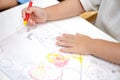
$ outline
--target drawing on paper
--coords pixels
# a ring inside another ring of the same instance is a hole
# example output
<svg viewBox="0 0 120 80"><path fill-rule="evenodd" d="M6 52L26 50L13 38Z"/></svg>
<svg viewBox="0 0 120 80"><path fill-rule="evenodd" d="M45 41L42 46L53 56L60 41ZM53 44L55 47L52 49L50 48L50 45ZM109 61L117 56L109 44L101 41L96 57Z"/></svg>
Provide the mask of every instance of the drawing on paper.
<svg viewBox="0 0 120 80"><path fill-rule="evenodd" d="M0 61L0 66L6 68L11 68L13 65L13 63L11 59L5 58L1 58Z"/></svg>
<svg viewBox="0 0 120 80"><path fill-rule="evenodd" d="M50 65L54 64L55 66L46 65L42 62L43 63L39 63L41 64L29 70L29 72L28 72L30 76L33 80L65 80L63 79L68 80L65 78L69 78L64 75L68 75L67 71L68 72L70 72L69 75L74 76L76 76L77 79L81 79L80 78L81 73L79 69L76 69L72 67L68 66L66 66L71 58L69 57L71 56L65 55L64 55L56 53L51 53L46 55L46 59L49 63L53 63ZM70 80L74 80L75 78L74 79L70 79ZM74 58L76 58L75 55Z"/></svg>
<svg viewBox="0 0 120 80"><path fill-rule="evenodd" d="M50 53L52 54L48 54L47 57L47 58L49 62L54 64L55 65L59 67L63 67L67 64L69 60L69 56L65 55L64 56L60 54L54 53Z"/></svg>
<svg viewBox="0 0 120 80"><path fill-rule="evenodd" d="M83 56L79 55L73 55L72 57L77 60L82 64L83 60Z"/></svg>
<svg viewBox="0 0 120 80"><path fill-rule="evenodd" d="M59 80L60 76L61 78L62 70L60 68L54 67L50 67L46 66L43 64L41 64L41 65L34 68L29 71L29 74L33 80Z"/></svg>
<svg viewBox="0 0 120 80"><path fill-rule="evenodd" d="M32 40L32 38L31 38L33 34L34 33L30 33L29 35L28 33L27 39Z"/></svg>

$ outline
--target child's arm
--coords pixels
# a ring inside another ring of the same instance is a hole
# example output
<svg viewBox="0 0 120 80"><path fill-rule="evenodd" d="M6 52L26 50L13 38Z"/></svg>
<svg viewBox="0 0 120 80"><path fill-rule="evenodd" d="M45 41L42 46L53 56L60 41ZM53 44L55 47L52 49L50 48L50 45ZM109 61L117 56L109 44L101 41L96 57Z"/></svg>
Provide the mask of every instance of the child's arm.
<svg viewBox="0 0 120 80"><path fill-rule="evenodd" d="M20 4L26 3L27 2L31 0L0 0L0 11L5 10L11 8Z"/></svg>
<svg viewBox="0 0 120 80"><path fill-rule="evenodd" d="M84 12L84 10L81 4L80 5L80 0L65 0L56 5L49 7L45 8L45 9L47 12L48 16L47 20L53 20L62 19L74 16L79 15L80 15L80 13Z"/></svg>
<svg viewBox="0 0 120 80"><path fill-rule="evenodd" d="M29 17L28 24L31 25L35 25L36 23L47 22L45 21L55 20L62 19L78 15L83 12L84 12L84 9L82 7L82 5L81 5L79 0L67 0L63 1L58 4L44 8L36 7L35 6L28 8L24 8L22 11L23 20L25 18L25 14L28 13L30 14L30 19Z"/></svg>
<svg viewBox="0 0 120 80"><path fill-rule="evenodd" d="M109 61L112 62L119 64L120 64L120 43L117 43L103 40L97 39L93 39L87 36L78 34L74 35L67 34L63 34L63 36L61 37L57 37L57 42L56 44L63 47L63 48L60 49L61 52L75 53L78 54L91 54L93 55Z"/></svg>
<svg viewBox="0 0 120 80"><path fill-rule="evenodd" d="M18 5L18 4L17 0L0 0L0 11L13 7L17 5Z"/></svg>
<svg viewBox="0 0 120 80"><path fill-rule="evenodd" d="M93 41L88 47L90 53L93 53L93 55L100 57L107 60L115 63L120 64L120 43L111 42L103 40L97 39L93 39Z"/></svg>

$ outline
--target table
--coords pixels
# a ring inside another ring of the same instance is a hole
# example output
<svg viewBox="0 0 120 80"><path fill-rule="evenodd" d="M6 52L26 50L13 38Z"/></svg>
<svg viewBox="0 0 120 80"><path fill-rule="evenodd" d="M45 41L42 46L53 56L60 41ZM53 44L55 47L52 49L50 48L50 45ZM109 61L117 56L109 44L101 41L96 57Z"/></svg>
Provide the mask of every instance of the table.
<svg viewBox="0 0 120 80"><path fill-rule="evenodd" d="M22 20L21 16L21 12L22 8L23 8L29 4L27 2L26 4L18 6L6 11L0 13L0 43L0 53L2 53L2 48L5 49L7 48L9 50L4 51L4 53L11 52L14 57L14 55L19 58L18 55L20 56L22 56L19 54L17 55L13 54L12 53L16 53L17 51L23 50L23 52L30 53L31 53L31 56L27 57L26 55L23 55L29 59L37 57L35 61L36 64L38 59L39 62L39 59L38 54L34 54L36 55L35 57L33 53L38 53L39 51L39 49L41 49L40 53L47 53L50 51L56 52L60 53L58 52L59 46L57 49L53 42L55 42L54 38L57 36L62 34L63 33L67 33L74 34L77 32L81 33L82 34L88 35L93 38L98 38L107 40L117 42L117 41L108 35L97 28L93 25L81 18L77 16L78 17L75 17L63 20L48 22L44 24L40 24L36 25L38 28L39 29L32 30L29 32L24 32L23 20ZM68 65L73 65L71 64L78 66L74 68L81 68L80 71L80 78L78 78L78 80L106 80L106 78L110 80L118 80L120 79L119 74L120 76L120 69L119 65L116 65L97 58L93 56L89 55L87 56L83 56L83 60L82 64L78 65L74 64L74 60L72 60L72 62ZM58 2L55 0L33 0L34 2L33 6L34 5L42 7L45 7L49 5L57 4ZM1 69L9 65L10 68L12 63L13 65L14 63L15 62L11 63L7 60L1 61L5 58L4 54L0 54L1 58L0 56L0 69ZM9 80L11 79L6 76L10 76L8 74L6 75L4 74L5 72L1 70L0 71L0 80ZM74 76L69 79L69 80L77 80L78 75L79 76L78 74L74 75L69 73L69 75ZM12 50L11 46L13 47L18 46L18 49L19 47L22 49L19 49ZM27 40L23 38L26 38L26 35L29 40L33 39L32 40L31 43ZM26 47L28 47L33 50L28 51ZM64 80L68 80L68 78L69 77L65 77L64 76ZM44 41L48 42L49 44L48 46ZM27 74L23 74L22 77L23 78ZM20 78L20 80L23 80L23 79L18 75ZM47 49L48 50L44 51L46 47ZM66 70L67 71L69 71L68 67ZM35 71L30 71L30 73L36 71L34 70ZM22 44L21 44L17 42L22 42ZM28 62L25 66L27 65L28 68ZM40 36L44 38L42 38L38 37ZM39 42L35 40L37 40L38 38ZM30 47L29 45L34 45ZM55 53L54 55L59 55ZM34 66L30 64L29 64L30 66ZM31 61L33 64L32 60L28 60ZM45 65L42 65L41 68ZM45 56L43 54L40 55L43 56L41 55ZM63 79L59 79L59 80L63 80ZM10 55L6 56L9 57ZM53 33L52 34L52 35L49 34ZM22 58L24 56L20 57ZM41 64L43 64L42 61ZM49 64L47 63L46 63L47 65ZM19 67L16 65L15 65L15 66ZM37 75L36 75L37 77L39 76ZM3 63L8 63L6 64ZM4 66L2 65L3 64L4 64ZM39 75L40 76L43 74ZM109 77L112 76L114 77Z"/></svg>

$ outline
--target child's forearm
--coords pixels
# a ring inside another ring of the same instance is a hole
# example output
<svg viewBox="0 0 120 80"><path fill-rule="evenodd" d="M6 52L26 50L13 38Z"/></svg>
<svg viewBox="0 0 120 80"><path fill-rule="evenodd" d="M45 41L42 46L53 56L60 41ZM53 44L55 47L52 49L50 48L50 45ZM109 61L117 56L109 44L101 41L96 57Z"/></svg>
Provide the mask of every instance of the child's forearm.
<svg viewBox="0 0 120 80"><path fill-rule="evenodd" d="M0 0L0 10L2 10L10 8L15 6L18 5L17 0Z"/></svg>
<svg viewBox="0 0 120 80"><path fill-rule="evenodd" d="M81 3L80 5L80 0L66 0L56 5L45 8L45 9L47 12L48 17L47 20L55 20L62 19L74 16L78 15L83 12L84 12L84 8L83 10Z"/></svg>
<svg viewBox="0 0 120 80"><path fill-rule="evenodd" d="M98 57L100 57L111 62L113 62L119 64L120 64L120 43L111 42L103 40L96 39L92 41L94 42L92 43L88 46L89 52Z"/></svg>

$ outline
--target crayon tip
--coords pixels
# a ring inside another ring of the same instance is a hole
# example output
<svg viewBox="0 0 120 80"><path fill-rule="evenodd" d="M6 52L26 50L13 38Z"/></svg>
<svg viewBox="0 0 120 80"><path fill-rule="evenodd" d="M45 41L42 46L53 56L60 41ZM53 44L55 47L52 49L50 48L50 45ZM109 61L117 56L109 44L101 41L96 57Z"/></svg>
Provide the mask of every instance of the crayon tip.
<svg viewBox="0 0 120 80"><path fill-rule="evenodd" d="M27 25L27 21L24 21L24 25L26 26Z"/></svg>

